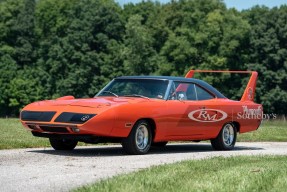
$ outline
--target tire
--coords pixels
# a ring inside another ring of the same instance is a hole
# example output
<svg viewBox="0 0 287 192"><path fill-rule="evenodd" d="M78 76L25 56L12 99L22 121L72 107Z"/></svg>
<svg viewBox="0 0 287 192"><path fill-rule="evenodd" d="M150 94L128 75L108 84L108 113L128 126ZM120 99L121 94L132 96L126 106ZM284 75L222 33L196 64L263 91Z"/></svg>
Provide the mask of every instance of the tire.
<svg viewBox="0 0 287 192"><path fill-rule="evenodd" d="M162 141L164 142L156 142L152 143L152 145L150 146L157 147L165 147L168 142L166 141Z"/></svg>
<svg viewBox="0 0 287 192"><path fill-rule="evenodd" d="M52 147L56 150L73 150L76 146L78 142L79 141L74 140L60 139L49 138L50 143Z"/></svg>
<svg viewBox="0 0 287 192"><path fill-rule="evenodd" d="M140 120L134 125L128 137L124 139L123 139L122 143L123 149L124 149L126 153L133 155L141 155L146 154L149 150L151 146L152 134L151 127L149 123L145 120Z"/></svg>
<svg viewBox="0 0 287 192"><path fill-rule="evenodd" d="M235 126L231 123L226 123L228 124L225 124L216 138L211 140L211 144L214 150L232 150L234 147L236 142L237 136L237 130Z"/></svg>

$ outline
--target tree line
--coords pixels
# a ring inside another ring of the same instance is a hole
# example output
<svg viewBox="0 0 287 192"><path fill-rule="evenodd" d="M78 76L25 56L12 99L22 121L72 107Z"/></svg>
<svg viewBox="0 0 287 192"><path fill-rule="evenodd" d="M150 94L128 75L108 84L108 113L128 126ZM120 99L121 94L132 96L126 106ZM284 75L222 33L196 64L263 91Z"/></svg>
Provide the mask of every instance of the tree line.
<svg viewBox="0 0 287 192"><path fill-rule="evenodd" d="M112 0L0 0L0 116L17 116L22 107L34 101L55 98L66 95L73 95L78 98L87 97L92 97L108 82L115 77L125 75L165 75L182 76L191 69L232 70L256 70L259 74L256 92L256 101L263 104L265 113L286 114L287 104L287 5L276 8L271 8L256 6L248 10L238 11L234 9L228 9L222 0L174 0L166 4L148 1L136 4L128 4L121 7ZM248 80L245 76L225 74L199 77L209 82L230 98L235 99L240 97Z"/></svg>

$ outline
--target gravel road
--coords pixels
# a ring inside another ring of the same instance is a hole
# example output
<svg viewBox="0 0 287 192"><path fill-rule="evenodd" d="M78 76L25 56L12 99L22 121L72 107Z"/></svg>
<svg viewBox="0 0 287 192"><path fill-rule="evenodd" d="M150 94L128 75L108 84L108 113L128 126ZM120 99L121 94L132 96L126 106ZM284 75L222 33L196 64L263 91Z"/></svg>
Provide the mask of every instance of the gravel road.
<svg viewBox="0 0 287 192"><path fill-rule="evenodd" d="M25 192L52 191L68 191L74 188L119 174L126 173L149 167L155 165L170 163L191 159L200 159L221 156L227 157L237 155L261 155L265 154L280 155L287 155L287 142L263 142L259 143L237 143L235 150L221 152L213 151L209 143L170 144L163 148L157 148L151 149L150 153L146 155L136 156L125 155L120 145L112 145L84 147L78 147L74 150L69 152L56 151L50 148L46 148L5 150L0 150L0 192L17 191Z"/></svg>

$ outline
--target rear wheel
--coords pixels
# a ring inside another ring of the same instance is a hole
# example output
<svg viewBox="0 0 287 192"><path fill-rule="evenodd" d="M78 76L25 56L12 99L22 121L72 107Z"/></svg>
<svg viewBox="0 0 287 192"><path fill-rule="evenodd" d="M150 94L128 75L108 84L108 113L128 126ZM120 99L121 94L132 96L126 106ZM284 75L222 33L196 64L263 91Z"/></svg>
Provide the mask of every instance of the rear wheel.
<svg viewBox="0 0 287 192"><path fill-rule="evenodd" d="M61 139L49 138L50 143L52 147L56 150L73 150L76 146L78 142L78 141L66 139Z"/></svg>
<svg viewBox="0 0 287 192"><path fill-rule="evenodd" d="M230 123L226 123L228 124L225 124L216 138L211 140L211 142L213 149L218 150L230 150L234 148L237 136L237 131L236 127L232 124Z"/></svg>
<svg viewBox="0 0 287 192"><path fill-rule="evenodd" d="M127 138L123 139L122 144L124 150L129 154L138 155L142 154L146 154L149 150L151 145L152 136L151 127L149 123L145 120L139 120L134 126L132 130Z"/></svg>

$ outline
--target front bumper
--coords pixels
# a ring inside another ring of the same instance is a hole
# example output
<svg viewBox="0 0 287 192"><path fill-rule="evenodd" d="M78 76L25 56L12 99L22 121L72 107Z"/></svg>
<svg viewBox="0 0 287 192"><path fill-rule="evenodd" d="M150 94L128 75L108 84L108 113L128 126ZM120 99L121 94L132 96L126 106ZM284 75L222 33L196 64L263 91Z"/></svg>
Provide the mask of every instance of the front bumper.
<svg viewBox="0 0 287 192"><path fill-rule="evenodd" d="M61 139L69 139L82 141L80 140L94 140L99 138L96 136L85 134L78 134L80 135L72 134L58 134L48 133L44 133L40 132L32 131L33 136L40 137L50 138Z"/></svg>
<svg viewBox="0 0 287 192"><path fill-rule="evenodd" d="M20 116L21 122L25 128L31 131L43 133L63 134L80 135L92 135L110 137L110 136L121 137L122 135L115 134L111 136L111 132L114 127L115 121L114 110L109 111L96 115L94 108L70 107L68 111L78 111L76 112L68 112L64 109L58 109L58 107L48 108L45 111L27 110L22 111Z"/></svg>
<svg viewBox="0 0 287 192"><path fill-rule="evenodd" d="M80 131L78 127L76 125L64 124L45 124L30 122L26 122L25 124L27 128L28 128L33 132L51 133L64 134L66 133L71 134L77 133Z"/></svg>
<svg viewBox="0 0 287 192"><path fill-rule="evenodd" d="M40 137L58 139L66 139L79 141L87 143L95 144L100 143L108 143L106 142L114 143L118 143L122 141L122 138L120 137L103 137L87 134L60 134L48 133L44 133L33 131L32 132L33 136Z"/></svg>

